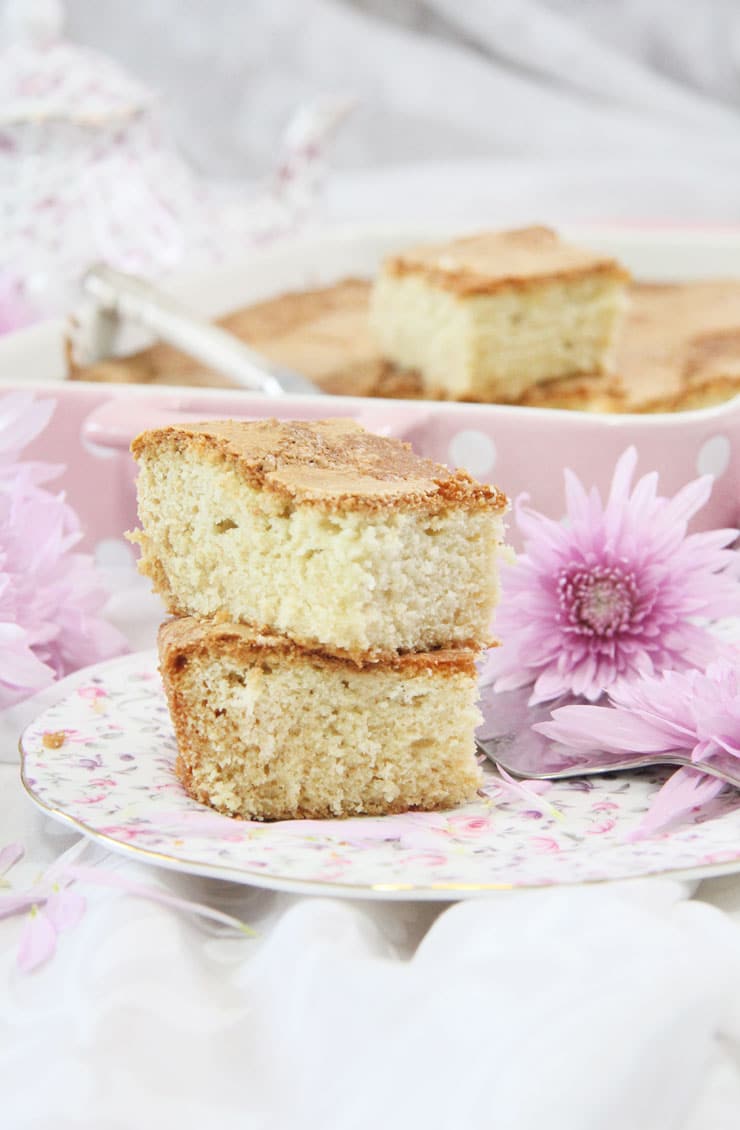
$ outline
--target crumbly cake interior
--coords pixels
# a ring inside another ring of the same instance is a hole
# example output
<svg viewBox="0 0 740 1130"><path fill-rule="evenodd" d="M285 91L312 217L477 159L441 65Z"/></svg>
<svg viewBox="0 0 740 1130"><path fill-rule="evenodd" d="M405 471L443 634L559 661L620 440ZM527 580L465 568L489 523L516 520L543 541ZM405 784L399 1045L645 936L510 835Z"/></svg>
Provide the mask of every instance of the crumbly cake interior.
<svg viewBox="0 0 740 1130"><path fill-rule="evenodd" d="M472 798L481 778L474 754L474 730L479 723L473 653L453 653L449 665L437 654L427 657L416 655L410 663L356 665L319 655L246 641L239 626L212 627L183 619L163 625L160 634L161 665L180 751L177 772L192 796L227 814L262 820L335 817L454 806ZM201 638L190 648L188 635Z"/></svg>
<svg viewBox="0 0 740 1130"><path fill-rule="evenodd" d="M307 645L319 644L336 653L389 652L408 649L428 649L452 642L485 644L497 590L495 555L503 537L501 509L462 506L347 508L329 510L299 503L279 492L247 486L236 463L184 447L174 458L170 449L154 447L141 455L138 483L142 572L148 574L171 612L223 617L273 629Z"/></svg>
<svg viewBox="0 0 740 1130"><path fill-rule="evenodd" d="M599 372L606 367L625 300L622 280L604 272L568 279L547 281L536 287L505 286L489 294L462 295L430 284L424 273L382 272L373 289L370 308L370 321L382 352L396 364L419 371L423 388L428 395L452 399L517 400L530 386L571 374Z"/></svg>

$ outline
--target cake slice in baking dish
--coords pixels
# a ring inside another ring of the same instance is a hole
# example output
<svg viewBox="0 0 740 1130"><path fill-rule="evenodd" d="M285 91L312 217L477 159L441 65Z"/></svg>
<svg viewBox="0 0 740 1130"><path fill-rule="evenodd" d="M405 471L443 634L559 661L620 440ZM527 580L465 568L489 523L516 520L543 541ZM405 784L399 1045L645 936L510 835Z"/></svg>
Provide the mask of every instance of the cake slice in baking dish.
<svg viewBox="0 0 740 1130"><path fill-rule="evenodd" d="M420 372L427 394L452 399L515 401L532 385L574 374L599 372L606 368L625 300L628 273L612 258L570 246L548 228L532 227L518 230L484 233L406 251L385 261L373 288L370 317L372 329L385 356L397 364Z"/></svg>
<svg viewBox="0 0 740 1130"><path fill-rule="evenodd" d="M242 622L285 635L301 644L353 657L464 645L480 647L489 642L490 619L497 595L496 557L503 537L502 517L508 501L497 489L416 455L407 444L367 432L349 419L312 422L266 420L250 422L221 421L168 427L143 433L131 446L139 465L137 488L141 530L132 536L141 544L140 570L151 577L170 612Z"/></svg>
<svg viewBox="0 0 740 1130"><path fill-rule="evenodd" d="M475 756L474 732L481 719L476 706L476 653L464 648L400 655L382 662L357 663L299 647L282 637L259 633L245 626L182 617L162 624L159 637L160 668L178 743L177 774L191 796L227 814L250 819L322 818L449 807L473 798L481 779Z"/></svg>

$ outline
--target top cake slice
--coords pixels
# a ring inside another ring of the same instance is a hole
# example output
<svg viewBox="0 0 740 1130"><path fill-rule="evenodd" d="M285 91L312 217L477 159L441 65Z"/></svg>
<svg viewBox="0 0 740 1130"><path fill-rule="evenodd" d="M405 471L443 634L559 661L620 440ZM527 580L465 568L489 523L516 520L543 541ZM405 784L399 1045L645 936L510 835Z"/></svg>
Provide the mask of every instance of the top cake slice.
<svg viewBox="0 0 740 1130"><path fill-rule="evenodd" d="M533 227L512 231L483 233L446 243L414 248L385 261L376 281L371 300L371 325L383 353L398 365L419 370L427 394L454 399L515 401L532 385L578 373L593 373L606 369L625 297L626 272L614 259L566 244L549 228Z"/></svg>
<svg viewBox="0 0 740 1130"><path fill-rule="evenodd" d="M218 421L174 426L142 433L131 446L139 465L137 488L141 529L134 536L141 546L140 570L151 577L171 613L225 618L282 634L306 646L318 646L333 654L363 657L454 645L483 646L489 641L490 619L497 595L496 554L502 540L506 497L493 487L414 454L409 445L367 432L349 419L306 422L263 420L250 422Z"/></svg>

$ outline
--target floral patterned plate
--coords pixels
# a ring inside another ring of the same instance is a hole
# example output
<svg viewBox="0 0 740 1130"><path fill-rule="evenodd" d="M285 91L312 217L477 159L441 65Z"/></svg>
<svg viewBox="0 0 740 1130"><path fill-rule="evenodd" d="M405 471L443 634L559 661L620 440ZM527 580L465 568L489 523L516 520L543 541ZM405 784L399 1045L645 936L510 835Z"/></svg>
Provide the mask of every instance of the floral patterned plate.
<svg viewBox="0 0 740 1130"><path fill-rule="evenodd" d="M740 869L740 793L728 791L678 829L634 843L630 837L666 772L657 770L552 783L544 797L529 796L486 767L483 794L474 802L451 811L329 821L294 821L265 824L229 819L197 803L185 793L173 771L176 747L153 653L139 653L89 668L70 692L28 726L21 740L23 781L30 796L46 812L73 825L108 848L176 870L289 891L376 898L461 899L497 890L637 877L652 874L708 875Z"/></svg>

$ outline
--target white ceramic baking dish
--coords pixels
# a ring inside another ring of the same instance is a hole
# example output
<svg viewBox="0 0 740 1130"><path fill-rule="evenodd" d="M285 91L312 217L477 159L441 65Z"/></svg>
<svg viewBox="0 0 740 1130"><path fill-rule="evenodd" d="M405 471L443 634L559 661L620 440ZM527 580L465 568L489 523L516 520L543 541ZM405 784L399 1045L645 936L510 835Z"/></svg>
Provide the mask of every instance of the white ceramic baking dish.
<svg viewBox="0 0 740 1130"><path fill-rule="evenodd" d="M136 431L168 419L270 415L299 418L352 414L373 428L405 436L424 455L466 468L480 478L496 482L512 496L527 490L534 506L556 517L563 513L562 469L569 465L587 482L605 490L617 457L629 443L638 446L641 470L659 470L662 493L672 493L700 472L716 476L712 498L696 522L696 529L739 524L740 515L740 397L713 408L671 414L605 415L509 406L316 397L269 399L241 391L65 383L64 324L56 320L0 340L0 382L6 385L33 384L59 399L54 424L34 453L69 465L64 485L86 522L90 540L115 537L134 522L128 442ZM197 276L180 276L168 281L167 287L203 315L211 316L288 291L330 283L350 275L371 277L383 255L410 244L450 233L406 226L402 228L348 228L316 233ZM740 232L604 230L568 229L563 234L585 245L614 254L639 278L660 280L740 275Z"/></svg>

